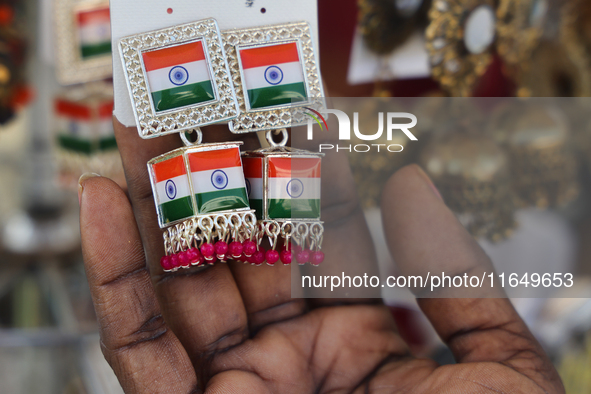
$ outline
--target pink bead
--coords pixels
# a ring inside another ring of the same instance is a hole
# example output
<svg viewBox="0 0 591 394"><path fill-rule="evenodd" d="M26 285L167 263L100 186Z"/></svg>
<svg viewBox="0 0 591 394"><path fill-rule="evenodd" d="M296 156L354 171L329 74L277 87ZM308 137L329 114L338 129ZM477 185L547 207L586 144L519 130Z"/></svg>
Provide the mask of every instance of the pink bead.
<svg viewBox="0 0 591 394"><path fill-rule="evenodd" d="M180 267L180 262L178 254L174 254L168 257L170 257L170 262L172 269Z"/></svg>
<svg viewBox="0 0 591 394"><path fill-rule="evenodd" d="M255 242L251 241L245 241L243 244L243 252L245 256L249 257L253 255L257 250L257 246Z"/></svg>
<svg viewBox="0 0 591 394"><path fill-rule="evenodd" d="M290 265L292 261L292 254L290 251L286 250L285 250L280 253L280 258L281 262L285 265Z"/></svg>
<svg viewBox="0 0 591 394"><path fill-rule="evenodd" d="M185 268L189 268L191 264L191 262L189 256L188 256L186 251L184 252L180 252L178 255L179 262L181 266Z"/></svg>
<svg viewBox="0 0 591 394"><path fill-rule="evenodd" d="M255 265L259 266L263 264L265 260L265 251L262 247L261 250L255 252L251 258L251 263Z"/></svg>
<svg viewBox="0 0 591 394"><path fill-rule="evenodd" d="M208 262L213 259L215 254L215 250L214 245L213 245L209 243L205 243L200 247L200 251L203 256Z"/></svg>
<svg viewBox="0 0 591 394"><path fill-rule="evenodd" d="M171 263L171 261L170 256L163 256L160 262L163 269L167 271L172 269L173 267Z"/></svg>
<svg viewBox="0 0 591 394"><path fill-rule="evenodd" d="M197 248L192 248L188 250L187 249L186 253L192 265L198 265L202 263L203 263L204 259L203 257Z"/></svg>
<svg viewBox="0 0 591 394"><path fill-rule="evenodd" d="M268 264L272 266L278 261L279 261L280 255L278 254L280 253L275 250L268 250L265 255L265 258Z"/></svg>
<svg viewBox="0 0 591 394"><path fill-rule="evenodd" d="M242 254L243 250L243 245L239 242L234 241L229 244L229 252L231 256L235 259L239 259Z"/></svg>
<svg viewBox="0 0 591 394"><path fill-rule="evenodd" d="M240 262L247 263L249 258L245 255L243 254L239 257L238 261L239 260Z"/></svg>
<svg viewBox="0 0 591 394"><path fill-rule="evenodd" d="M311 258L311 264L315 266L317 266L321 264L324 260L325 259L325 255L324 253L320 251L315 251L317 252L313 252Z"/></svg>
<svg viewBox="0 0 591 394"><path fill-rule="evenodd" d="M296 253L296 259L299 265L303 265L309 262L310 260L310 251L308 250L301 250L300 252Z"/></svg>
<svg viewBox="0 0 591 394"><path fill-rule="evenodd" d="M215 254L219 256L220 255L224 255L228 253L229 248L227 243L223 241L217 241L215 245Z"/></svg>

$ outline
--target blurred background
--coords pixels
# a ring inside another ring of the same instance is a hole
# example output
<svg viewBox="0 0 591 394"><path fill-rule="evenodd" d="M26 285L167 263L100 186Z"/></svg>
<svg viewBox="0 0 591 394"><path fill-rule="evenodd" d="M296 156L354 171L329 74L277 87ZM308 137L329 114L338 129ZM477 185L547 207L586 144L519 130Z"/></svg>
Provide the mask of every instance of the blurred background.
<svg viewBox="0 0 591 394"><path fill-rule="evenodd" d="M591 2L578 0L318 0L321 66L327 90L332 97L416 98L409 107L427 120L418 125L420 145L408 145L400 155L351 155L351 163L385 276L396 273L382 236L379 209L380 186L397 169L408 163L420 163L433 179L447 203L470 232L476 237L500 271L519 262L525 269L575 273L577 285L546 298L514 298L515 305L555 362L569 393L591 393L591 98L591 20ZM78 222L77 179L88 170L112 178L126 187L111 123L112 106L111 55L108 2L97 0L0 0L0 393L116 393L122 391L100 351L97 326L82 263ZM437 339L410 296L392 291L383 294L404 336L417 354L453 364L453 357ZM561 97L551 111L544 101L523 109L517 98ZM462 119L461 125L452 127L442 120L445 113ZM252 6L270 9L261 0ZM486 97L512 100L476 99Z"/></svg>

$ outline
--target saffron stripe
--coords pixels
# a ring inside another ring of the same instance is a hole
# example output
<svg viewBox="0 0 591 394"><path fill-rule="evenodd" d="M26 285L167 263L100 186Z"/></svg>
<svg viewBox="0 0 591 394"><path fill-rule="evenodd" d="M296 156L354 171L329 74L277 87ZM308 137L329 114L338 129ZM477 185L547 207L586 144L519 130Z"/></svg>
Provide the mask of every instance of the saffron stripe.
<svg viewBox="0 0 591 394"><path fill-rule="evenodd" d="M159 206L160 217L163 223L169 223L177 220L184 219L195 215L192 206L191 195L183 198L167 202L160 205Z"/></svg>
<svg viewBox="0 0 591 394"><path fill-rule="evenodd" d="M225 211L233 209L249 208L248 198L247 197L245 188L237 188L239 189L222 190L224 191L196 194L197 205L199 214Z"/></svg>
<svg viewBox="0 0 591 394"><path fill-rule="evenodd" d="M213 88L210 80L202 82L171 89L154 92L152 92L152 96L156 112L183 107L213 100L214 98Z"/></svg>
<svg viewBox="0 0 591 394"><path fill-rule="evenodd" d="M320 218L320 199L314 199L304 200L296 199L289 199L285 200L269 200L268 205L268 215L270 219L288 219L292 218L305 219L311 219Z"/></svg>
<svg viewBox="0 0 591 394"><path fill-rule="evenodd" d="M262 158L243 157L244 174L246 178L262 178Z"/></svg>
<svg viewBox="0 0 591 394"><path fill-rule="evenodd" d="M292 158L271 158L269 161L269 177L298 178L320 178L321 170L321 158L298 158L294 157Z"/></svg>
<svg viewBox="0 0 591 394"><path fill-rule="evenodd" d="M173 158L158 163L152 164L152 168L154 173L155 183L161 182L165 180L186 174L186 170L184 161L182 156L180 155Z"/></svg>
<svg viewBox="0 0 591 394"><path fill-rule="evenodd" d="M296 43L287 43L255 48L240 49L240 56L243 69L266 66L283 63L294 62L299 62L299 57Z"/></svg>
<svg viewBox="0 0 591 394"><path fill-rule="evenodd" d="M110 11L108 7L94 10L79 12L77 16L78 22L79 25L83 26L88 24L103 23L105 22L110 23Z"/></svg>
<svg viewBox="0 0 591 394"><path fill-rule="evenodd" d="M82 119L87 120L91 119L91 112L90 108L85 106L68 101L58 99L55 103L55 110L57 114L69 117L75 119Z"/></svg>
<svg viewBox="0 0 591 394"><path fill-rule="evenodd" d="M147 72L158 69L172 67L181 64L198 61L206 59L202 43L201 41L194 42L185 44L142 53L145 68Z"/></svg>
<svg viewBox="0 0 591 394"><path fill-rule="evenodd" d="M307 97L305 86L303 82L276 86L264 88L248 90L248 96L251 109L252 108L262 108L294 103L295 102L305 101Z"/></svg>
<svg viewBox="0 0 591 394"><path fill-rule="evenodd" d="M190 168L191 172L205 171L218 169L221 168L236 167L241 166L241 161L239 147L222 149L190 153L188 156Z"/></svg>

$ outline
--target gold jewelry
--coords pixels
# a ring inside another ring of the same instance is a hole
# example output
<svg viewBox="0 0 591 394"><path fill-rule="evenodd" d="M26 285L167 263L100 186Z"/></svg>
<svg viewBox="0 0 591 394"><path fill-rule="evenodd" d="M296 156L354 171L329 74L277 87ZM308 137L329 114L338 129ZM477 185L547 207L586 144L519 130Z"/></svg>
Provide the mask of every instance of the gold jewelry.
<svg viewBox="0 0 591 394"><path fill-rule="evenodd" d="M485 72L492 60L491 50L495 37L495 4L493 0L435 0L429 12L430 24L426 31L426 47L429 54L432 76L440 82L441 86L453 96L470 96L478 80Z"/></svg>

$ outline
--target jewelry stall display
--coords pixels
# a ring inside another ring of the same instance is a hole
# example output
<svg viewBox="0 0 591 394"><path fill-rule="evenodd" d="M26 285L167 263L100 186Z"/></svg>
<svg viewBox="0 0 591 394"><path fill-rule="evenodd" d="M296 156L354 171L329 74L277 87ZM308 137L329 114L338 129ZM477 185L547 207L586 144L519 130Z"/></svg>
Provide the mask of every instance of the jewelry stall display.
<svg viewBox="0 0 591 394"><path fill-rule="evenodd" d="M521 73L528 72L534 63L531 62L532 53L539 44L543 33L544 24L549 10L549 0L501 0L497 12L497 42L496 49L504 62L509 74L519 83ZM527 96L528 92L525 88L517 91L518 96Z"/></svg>
<svg viewBox="0 0 591 394"><path fill-rule="evenodd" d="M79 176L87 172L97 172L118 182L124 184L123 168L115 139L112 121L113 101L113 86L108 83L93 83L65 89L54 101L54 128L57 145L57 158L60 171L60 182L68 187L76 188Z"/></svg>
<svg viewBox="0 0 591 394"><path fill-rule="evenodd" d="M509 158L502 148L489 137L468 131L453 131L433 137L429 143L421 152L419 162L434 182L446 203L473 236L487 238L493 241L499 241L509 236L515 226L513 197L511 189Z"/></svg>
<svg viewBox="0 0 591 394"><path fill-rule="evenodd" d="M560 28L560 43L564 48L570 59L577 70L578 77L576 95L580 97L587 97L591 96L591 32L589 28L591 21L591 5L588 1L580 0L573 0L565 3L561 11Z"/></svg>
<svg viewBox="0 0 591 394"><path fill-rule="evenodd" d="M571 138L564 115L557 110L530 103L526 105L512 105L504 107L498 110L491 123L492 127L492 137L508 152L512 175L512 185L517 205L521 207L534 206L541 208L562 206L577 197L579 189L576 158L570 144Z"/></svg>
<svg viewBox="0 0 591 394"><path fill-rule="evenodd" d="M368 48L375 53L382 55L390 54L394 49L406 41L415 30L426 18L426 14L432 1L428 0L358 0L358 6L359 10L358 25L361 33Z"/></svg>
<svg viewBox="0 0 591 394"><path fill-rule="evenodd" d="M56 69L58 81L63 85L68 85L105 79L111 77L112 73L111 38L109 2L104 0L54 0L55 43L56 47Z"/></svg>
<svg viewBox="0 0 591 394"><path fill-rule="evenodd" d="M428 52L432 75L450 95L466 97L471 96L473 89L492 61L492 56L491 52L495 38L495 3L491 0L434 0L429 13L430 24L426 30L426 47Z"/></svg>
<svg viewBox="0 0 591 394"><path fill-rule="evenodd" d="M26 63L25 65L27 47L26 38L26 27L24 7L23 2L11 1L5 1L0 6L0 126L13 119L16 112L31 101L32 94L26 80Z"/></svg>

